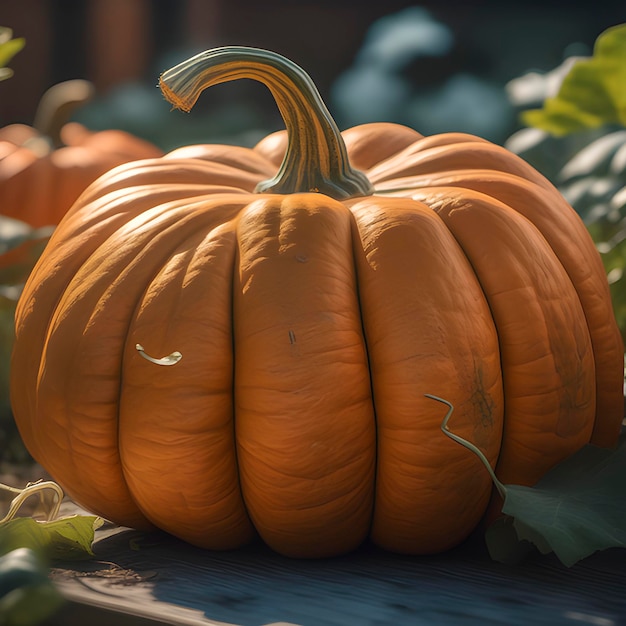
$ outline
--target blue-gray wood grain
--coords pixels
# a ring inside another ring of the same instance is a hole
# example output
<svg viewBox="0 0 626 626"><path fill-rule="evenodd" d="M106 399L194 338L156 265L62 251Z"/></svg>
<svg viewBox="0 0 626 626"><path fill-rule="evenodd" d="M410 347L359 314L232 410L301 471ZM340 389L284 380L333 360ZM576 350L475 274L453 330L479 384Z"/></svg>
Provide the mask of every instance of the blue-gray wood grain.
<svg viewBox="0 0 626 626"><path fill-rule="evenodd" d="M123 529L102 537L95 543L96 561L56 569L67 578L82 576L83 584L102 567L114 566L135 575L136 581L114 587L116 596L138 597L147 612L158 613L159 607L189 609L207 619L195 623L223 623L241 626L258 626L277 623L303 626L480 625L521 625L620 626L626 623L626 550L616 549L598 553L570 568L563 567L554 557L534 555L522 564L508 566L492 561L478 540L445 554L425 557L395 556L368 545L346 557L318 560L295 560L281 557L260 544L243 550L223 553L202 551L162 535L145 535ZM136 594L142 587L145 594Z"/></svg>

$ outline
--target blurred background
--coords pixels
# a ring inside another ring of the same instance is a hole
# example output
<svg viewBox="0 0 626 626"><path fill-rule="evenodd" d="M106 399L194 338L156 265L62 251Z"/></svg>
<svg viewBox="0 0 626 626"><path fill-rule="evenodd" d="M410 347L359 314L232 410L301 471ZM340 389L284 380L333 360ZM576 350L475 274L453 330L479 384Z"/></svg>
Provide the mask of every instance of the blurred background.
<svg viewBox="0 0 626 626"><path fill-rule="evenodd" d="M507 3L496 0L413 2L393 0L369 4L358 0L279 1L233 0L27 0L3 1L0 24L12 28L16 37L25 37L27 46L12 60L13 78L0 84L0 126L14 122L31 123L43 92L54 83L75 78L89 79L96 87L96 97L74 116L92 129L122 128L150 140L166 150L191 142L216 141L250 144L269 131L281 128L281 121L265 87L246 80L219 86L203 96L191 116L169 110L156 85L160 73L191 55L219 45L247 45L271 49L292 59L311 75L342 129L363 121L396 121L411 125L424 134L449 130L468 131L501 143L517 128L517 119L503 86L527 72L549 72L569 56L590 54L595 38L608 27L626 21L626 7L623 2L532 1Z"/></svg>

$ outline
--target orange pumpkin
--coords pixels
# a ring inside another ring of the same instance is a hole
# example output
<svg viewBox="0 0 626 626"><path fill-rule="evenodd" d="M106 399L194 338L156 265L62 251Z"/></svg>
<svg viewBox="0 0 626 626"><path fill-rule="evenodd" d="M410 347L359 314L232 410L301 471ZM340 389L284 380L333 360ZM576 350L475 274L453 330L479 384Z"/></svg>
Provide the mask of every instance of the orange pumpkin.
<svg viewBox="0 0 626 626"><path fill-rule="evenodd" d="M0 214L17 219L37 228L56 224L85 188L103 173L116 166L131 160L162 156L163 152L152 143L121 130L90 131L78 122L67 122L75 108L92 98L93 87L87 81L74 80L54 85L43 96L32 127L24 124L11 124L0 129Z"/></svg>
<svg viewBox="0 0 626 626"><path fill-rule="evenodd" d="M361 125L340 133L306 73L283 57L257 49L230 47L205 52L164 73L160 82L168 100L188 111L206 86L247 77L267 84L285 120L286 132L270 135L253 149L220 145L185 147L158 159L123 165L106 174L88 189L60 223L25 288L16 313L16 341L12 364L12 399L15 418L28 449L74 499L88 509L122 525L141 528L157 527L205 549L238 548L257 535L282 554L305 558L350 552L368 537L379 546L408 554L442 551L466 539L493 504L491 479L477 457L441 432L445 409L426 394L446 399L456 407L449 429L480 447L503 483L533 484L554 465L590 441L606 447L616 444L622 418L623 349L601 260L581 220L546 179L515 155L478 137L454 133L424 137L410 128L386 123Z"/></svg>

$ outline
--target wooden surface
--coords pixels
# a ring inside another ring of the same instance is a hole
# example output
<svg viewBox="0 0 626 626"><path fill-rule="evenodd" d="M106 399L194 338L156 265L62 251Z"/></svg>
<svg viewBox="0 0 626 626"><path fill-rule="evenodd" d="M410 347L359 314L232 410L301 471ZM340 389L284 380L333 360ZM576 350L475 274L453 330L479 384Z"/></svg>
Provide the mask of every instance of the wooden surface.
<svg viewBox="0 0 626 626"><path fill-rule="evenodd" d="M481 625L620 626L626 623L626 550L611 550L595 554L571 568L563 567L555 558L536 555L520 565L508 566L492 561L478 540L443 555L419 558L394 555L366 546L354 554L340 558L308 561L283 558L259 544L245 550L222 553L201 551L168 537L109 527L97 532L95 561L55 565L51 575L69 602L47 626L101 625L126 626L152 626L160 624L263 626L293 624L304 626Z"/></svg>

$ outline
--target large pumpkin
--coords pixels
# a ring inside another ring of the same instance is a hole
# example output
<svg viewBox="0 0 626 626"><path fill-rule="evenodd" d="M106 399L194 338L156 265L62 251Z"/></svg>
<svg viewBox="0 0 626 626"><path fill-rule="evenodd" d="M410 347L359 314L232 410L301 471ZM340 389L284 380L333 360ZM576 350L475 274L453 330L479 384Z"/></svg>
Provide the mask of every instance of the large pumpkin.
<svg viewBox="0 0 626 626"><path fill-rule="evenodd" d="M425 395L436 395L455 406L449 428L480 447L503 483L532 484L554 465L589 442L611 447L618 437L623 411L623 346L613 315L603 265L581 220L541 175L511 152L477 137L454 133L424 137L409 128L386 123L361 125L340 134L307 75L276 53L231 46L203 53L164 73L161 82L166 97L188 111L204 87L237 78L252 78L268 85L286 122L286 132L269 136L253 149L218 144L182 148L162 158L117 167L91 186L63 219L26 285L16 313L16 341L12 365L12 399L15 418L28 449L74 499L88 509L122 525L143 528L155 526L199 546L221 550L243 545L258 533L273 549L291 556L328 556L350 551L368 537L381 547L407 553L436 552L458 544L479 524L493 500L491 479L478 458L441 432L446 407Z"/></svg>

